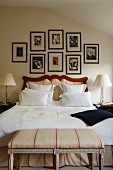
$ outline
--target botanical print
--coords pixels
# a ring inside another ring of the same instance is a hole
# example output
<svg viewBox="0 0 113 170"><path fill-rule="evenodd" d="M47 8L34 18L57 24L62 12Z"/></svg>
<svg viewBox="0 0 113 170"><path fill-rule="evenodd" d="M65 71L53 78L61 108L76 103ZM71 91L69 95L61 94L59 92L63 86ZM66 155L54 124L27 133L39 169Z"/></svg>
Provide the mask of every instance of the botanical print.
<svg viewBox="0 0 113 170"><path fill-rule="evenodd" d="M60 44L60 34L52 34L52 44Z"/></svg>
<svg viewBox="0 0 113 170"><path fill-rule="evenodd" d="M17 57L23 57L23 47L17 47L16 54Z"/></svg>
<svg viewBox="0 0 113 170"><path fill-rule="evenodd" d="M69 58L69 70L78 70L78 58Z"/></svg>
<svg viewBox="0 0 113 170"><path fill-rule="evenodd" d="M30 54L30 73L43 74L45 73L45 54Z"/></svg>
<svg viewBox="0 0 113 170"><path fill-rule="evenodd" d="M42 31L38 32L30 32L30 51L45 51L46 49L46 32L40 32Z"/></svg>
<svg viewBox="0 0 113 170"><path fill-rule="evenodd" d="M62 72L63 70L63 52L48 52L48 72Z"/></svg>
<svg viewBox="0 0 113 170"><path fill-rule="evenodd" d="M41 36L34 36L34 45L37 46L41 45L42 40L41 42L42 39Z"/></svg>
<svg viewBox="0 0 113 170"><path fill-rule="evenodd" d="M53 65L58 65L58 57L53 57Z"/></svg>
<svg viewBox="0 0 113 170"><path fill-rule="evenodd" d="M39 69L43 68L43 57L33 57L32 62L32 68L35 69Z"/></svg>
<svg viewBox="0 0 113 170"><path fill-rule="evenodd" d="M64 47L64 31L62 30L48 30L48 49L58 49L56 50L60 49L63 49Z"/></svg>
<svg viewBox="0 0 113 170"><path fill-rule="evenodd" d="M97 52L97 48L95 47L88 47L87 45L86 50L86 59L89 60L96 60Z"/></svg>
<svg viewBox="0 0 113 170"><path fill-rule="evenodd" d="M12 62L27 62L27 45L29 45L25 42L12 42Z"/></svg>
<svg viewBox="0 0 113 170"><path fill-rule="evenodd" d="M81 32L67 32L66 35L66 52L81 52L82 48L81 43Z"/></svg>
<svg viewBox="0 0 113 170"><path fill-rule="evenodd" d="M69 36L70 43L70 47L78 47L78 36Z"/></svg>
<svg viewBox="0 0 113 170"><path fill-rule="evenodd" d="M81 55L75 54L77 55L71 54L73 55L66 55L66 74L81 74Z"/></svg>
<svg viewBox="0 0 113 170"><path fill-rule="evenodd" d="M99 64L99 44L84 44L84 63L87 64Z"/></svg>

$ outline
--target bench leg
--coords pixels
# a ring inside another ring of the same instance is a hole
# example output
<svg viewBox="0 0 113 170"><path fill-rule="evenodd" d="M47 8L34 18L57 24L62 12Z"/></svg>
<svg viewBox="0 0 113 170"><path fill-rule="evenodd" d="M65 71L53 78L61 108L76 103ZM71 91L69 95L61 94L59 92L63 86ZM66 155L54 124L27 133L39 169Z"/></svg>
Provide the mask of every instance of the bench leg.
<svg viewBox="0 0 113 170"><path fill-rule="evenodd" d="M88 155L89 159L89 166L91 170L93 170L93 153L89 153Z"/></svg>
<svg viewBox="0 0 113 170"><path fill-rule="evenodd" d="M10 153L8 163L8 170L13 170L13 153Z"/></svg>
<svg viewBox="0 0 113 170"><path fill-rule="evenodd" d="M53 156L53 166L54 170L59 170L59 150L58 149L54 149Z"/></svg>
<svg viewBox="0 0 113 170"><path fill-rule="evenodd" d="M19 153L19 165L18 166L19 170L21 170L21 157Z"/></svg>
<svg viewBox="0 0 113 170"><path fill-rule="evenodd" d="M99 153L99 170L102 170L103 168L104 155L104 153Z"/></svg>
<svg viewBox="0 0 113 170"><path fill-rule="evenodd" d="M93 170L93 153L91 153L91 170Z"/></svg>

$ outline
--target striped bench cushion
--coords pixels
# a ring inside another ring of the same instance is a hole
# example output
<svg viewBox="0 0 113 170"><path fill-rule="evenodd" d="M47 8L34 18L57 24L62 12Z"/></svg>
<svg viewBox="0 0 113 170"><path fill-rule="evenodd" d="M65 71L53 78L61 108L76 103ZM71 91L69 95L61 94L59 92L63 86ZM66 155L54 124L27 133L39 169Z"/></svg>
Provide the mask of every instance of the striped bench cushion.
<svg viewBox="0 0 113 170"><path fill-rule="evenodd" d="M68 148L82 149L87 148L87 149L94 148L104 148L104 144L103 142L93 130L89 129L31 129L27 130L23 130L17 131L8 144L8 148L29 148L48 148L50 149L55 148L59 149Z"/></svg>

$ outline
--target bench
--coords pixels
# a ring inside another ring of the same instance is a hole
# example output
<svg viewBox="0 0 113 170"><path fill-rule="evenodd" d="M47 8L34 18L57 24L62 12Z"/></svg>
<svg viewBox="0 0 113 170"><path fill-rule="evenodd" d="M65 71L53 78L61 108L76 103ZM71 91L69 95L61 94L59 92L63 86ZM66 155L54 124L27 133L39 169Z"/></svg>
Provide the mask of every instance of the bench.
<svg viewBox="0 0 113 170"><path fill-rule="evenodd" d="M91 169L93 169L93 153L98 153L99 155L99 170L102 170L103 166L104 148L104 143L92 129L31 129L27 130L23 130L17 131L8 144L9 164L8 168L10 169L8 170L13 170L13 166L14 154L31 153L37 154L40 153L47 153L45 154L52 153L53 155L53 165L55 170L59 170L59 154L64 153L87 153L91 155ZM20 164L19 169L22 168Z"/></svg>

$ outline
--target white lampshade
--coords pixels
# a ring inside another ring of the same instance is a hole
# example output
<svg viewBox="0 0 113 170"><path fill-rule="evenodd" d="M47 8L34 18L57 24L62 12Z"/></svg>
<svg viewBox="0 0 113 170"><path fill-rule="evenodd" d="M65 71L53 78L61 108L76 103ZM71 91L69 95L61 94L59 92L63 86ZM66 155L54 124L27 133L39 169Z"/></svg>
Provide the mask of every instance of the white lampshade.
<svg viewBox="0 0 113 170"><path fill-rule="evenodd" d="M5 86L11 86L16 85L16 83L13 77L12 73L4 73L0 75L0 85L5 85L3 86L7 85Z"/></svg>
<svg viewBox="0 0 113 170"><path fill-rule="evenodd" d="M100 100L100 104L103 104L104 102L104 98L103 87L108 86L112 86L112 84L107 74L98 74L95 80L94 85L94 86L98 86L101 87L101 91Z"/></svg>
<svg viewBox="0 0 113 170"><path fill-rule="evenodd" d="M98 74L95 80L94 85L95 86L103 87L106 86L112 86L111 82L107 74Z"/></svg>

